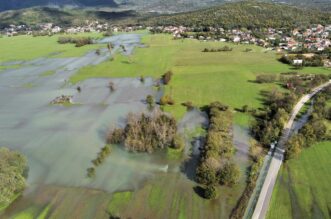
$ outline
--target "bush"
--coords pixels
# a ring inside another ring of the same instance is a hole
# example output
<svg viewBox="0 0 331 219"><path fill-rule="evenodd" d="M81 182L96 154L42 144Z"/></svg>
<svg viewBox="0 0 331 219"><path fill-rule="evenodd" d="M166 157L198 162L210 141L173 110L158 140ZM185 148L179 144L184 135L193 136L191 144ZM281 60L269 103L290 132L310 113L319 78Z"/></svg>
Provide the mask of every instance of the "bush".
<svg viewBox="0 0 331 219"><path fill-rule="evenodd" d="M85 45L92 44L93 44L93 42L92 38L88 37L81 37L77 38L69 37L63 37L63 36L58 38L58 43L61 44L68 44L68 43L72 44L76 44L75 46L77 47L81 47Z"/></svg>
<svg viewBox="0 0 331 219"><path fill-rule="evenodd" d="M238 167L238 166L233 163L226 163L223 168L219 171L219 176L220 184L223 185L232 186L237 183L238 183L240 176L240 171Z"/></svg>
<svg viewBox="0 0 331 219"><path fill-rule="evenodd" d="M160 105L164 106L165 105L174 105L175 103L173 99L168 95L165 95L161 97L160 101Z"/></svg>
<svg viewBox="0 0 331 219"><path fill-rule="evenodd" d="M173 75L172 71L170 71L166 72L162 77L162 80L165 85L168 85Z"/></svg>
<svg viewBox="0 0 331 219"><path fill-rule="evenodd" d="M27 160L23 155L18 152L10 150L6 148L0 148L0 207L8 205L12 202L16 195L20 194L24 190L26 183L26 179L25 179L27 168Z"/></svg>
<svg viewBox="0 0 331 219"><path fill-rule="evenodd" d="M265 74L261 75L258 75L256 78L256 82L259 83L272 83L276 81L277 77L276 75L272 74Z"/></svg>
<svg viewBox="0 0 331 219"><path fill-rule="evenodd" d="M194 109L194 106L192 102L191 101L187 101L189 102L182 103L182 106L185 106L187 109L187 111L190 111Z"/></svg>
<svg viewBox="0 0 331 219"><path fill-rule="evenodd" d="M114 35L113 34L112 31L109 30L103 33L104 38L105 37L109 37Z"/></svg>
<svg viewBox="0 0 331 219"><path fill-rule="evenodd" d="M146 102L148 105L149 109L152 109L154 107L155 101L153 96L152 95L148 95L146 98Z"/></svg>
<svg viewBox="0 0 331 219"><path fill-rule="evenodd" d="M172 147L175 149L183 149L185 146L185 142L183 138L181 138L183 137L177 134L176 136L175 134L175 138L174 136Z"/></svg>
<svg viewBox="0 0 331 219"><path fill-rule="evenodd" d="M90 167L92 168L88 168L87 171L87 176L88 178L92 178L96 176L96 172L94 167Z"/></svg>
<svg viewBox="0 0 331 219"><path fill-rule="evenodd" d="M204 191L204 197L207 199L216 199L217 197L217 191L215 187L213 186L207 186Z"/></svg>
<svg viewBox="0 0 331 219"><path fill-rule="evenodd" d="M108 144L119 144L123 141L124 137L124 130L122 129L114 129L113 131L108 134L107 141Z"/></svg>

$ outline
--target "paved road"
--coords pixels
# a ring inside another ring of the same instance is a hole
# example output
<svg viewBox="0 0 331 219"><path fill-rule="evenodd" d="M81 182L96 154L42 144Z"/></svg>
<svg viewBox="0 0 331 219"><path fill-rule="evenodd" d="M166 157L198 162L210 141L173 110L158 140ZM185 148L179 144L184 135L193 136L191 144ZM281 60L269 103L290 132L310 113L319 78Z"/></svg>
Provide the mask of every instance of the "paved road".
<svg viewBox="0 0 331 219"><path fill-rule="evenodd" d="M253 214L252 219L265 219L266 215L269 205L271 198L272 193L277 177L279 171L283 161L285 149L285 144L289 137L291 133L293 124L296 117L299 112L306 102L307 102L315 95L329 85L331 85L331 81L330 81L316 88L309 94L303 96L293 109L291 116L289 120L285 126L283 133L272 157L268 172L264 182Z"/></svg>

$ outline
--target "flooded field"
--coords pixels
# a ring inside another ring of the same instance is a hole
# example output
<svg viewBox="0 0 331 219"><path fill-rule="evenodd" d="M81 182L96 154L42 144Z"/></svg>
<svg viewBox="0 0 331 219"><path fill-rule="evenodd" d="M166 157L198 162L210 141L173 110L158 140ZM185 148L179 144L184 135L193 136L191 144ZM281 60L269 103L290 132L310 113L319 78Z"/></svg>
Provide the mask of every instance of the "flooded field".
<svg viewBox="0 0 331 219"><path fill-rule="evenodd" d="M9 218L17 215L22 211L30 212L30 217L35 218L50 206L51 210L45 213L55 218L107 218L106 207L111 198L111 193L122 191L136 191L147 186L146 182L153 182L157 177L181 179L182 184L178 185L168 184L178 189L187 184L187 189L192 190L193 183L180 170L180 162L174 163L168 168L169 163L164 152L158 152L152 155L148 154L135 154L126 152L119 146L113 146L111 155L96 171L96 178L92 180L86 177L86 169L91 166L91 161L105 144L106 135L109 129L124 125L126 115L131 112L142 112L146 110L145 99L147 95L159 96L158 92L153 88L154 82L152 78L146 78L144 82L137 78L102 78L86 80L76 85L72 85L67 81L73 74L81 68L88 65L95 65L108 60L123 44L126 48L125 55L131 54L135 47L141 46L140 35L132 34L125 34L103 39L98 43L106 43L110 42L115 45L111 53L104 48L98 56L94 50L82 57L72 58L41 58L31 61L15 62L18 68L0 71L0 145L20 151L27 156L29 163L28 186L24 194L9 207L0 217ZM238 147L238 158L244 170L247 164L248 134L246 130L234 127L235 143ZM199 112L187 114L180 124L180 130L191 129L208 123L205 115ZM73 103L66 105L50 105L51 100L61 95L73 95ZM108 86L110 80L114 83L116 90L112 93ZM189 143L185 153L189 155L192 149ZM2 63L2 65L13 65L13 63ZM85 209L80 212L74 208ZM77 86L82 89L79 93ZM198 153L196 147L193 152ZM239 191L243 188L241 184Z"/></svg>

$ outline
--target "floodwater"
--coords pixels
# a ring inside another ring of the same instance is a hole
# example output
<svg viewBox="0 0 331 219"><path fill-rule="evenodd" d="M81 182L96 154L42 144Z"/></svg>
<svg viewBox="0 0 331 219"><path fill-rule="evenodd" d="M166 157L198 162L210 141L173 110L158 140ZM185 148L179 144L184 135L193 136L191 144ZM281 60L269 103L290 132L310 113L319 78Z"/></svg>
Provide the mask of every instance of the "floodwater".
<svg viewBox="0 0 331 219"><path fill-rule="evenodd" d="M130 154L118 147L113 146L113 152L103 165L97 168L96 178L93 180L86 178L86 169L92 166L91 160L95 159L101 147L105 145L106 134L110 128L124 125L126 115L131 112L135 113L145 111L146 107L144 100L147 95L156 95L151 78L147 78L143 84L138 78L115 78L110 80L115 84L116 91L112 93L108 87L109 79L89 79L79 84L83 91L78 92L75 87L67 82L69 77L79 69L87 65L94 65L109 59L112 54L106 50L102 50L101 56L91 52L82 57L76 58L40 58L32 61L20 62L21 68L6 70L0 73L0 145L21 151L27 156L29 162L28 189L40 184L73 187L85 187L103 190L110 192L137 188L143 180L164 169L166 162L160 154L149 155L143 154ZM127 55L136 47L140 45L140 35L132 34L126 34L108 38L99 43L112 42L115 46L112 52L116 51L120 45L125 45ZM73 95L74 104L70 106L50 105L50 101L61 95ZM55 71L53 75L42 76L46 71Z"/></svg>
<svg viewBox="0 0 331 219"><path fill-rule="evenodd" d="M173 174L181 174L178 161L174 167L173 162L168 160L162 151L151 154L141 154L129 153L119 146L113 146L111 154L102 165L96 168L96 179L90 179L86 177L86 169L93 166L91 161L96 158L97 154L105 144L107 132L114 127L123 127L128 113L137 113L146 111L147 107L144 101L147 95L153 95L158 100L162 92L153 88L155 81L151 78L146 78L143 84L139 78L105 78L89 79L74 85L68 84L68 79L81 68L88 65L95 65L107 60L117 51L129 56L135 48L144 46L140 43L141 35L135 34L123 34L103 39L97 43L111 43L115 46L111 52L104 48L98 56L93 50L82 57L74 58L41 58L30 61L19 61L8 63L0 63L0 65L20 64L20 68L3 70L0 75L0 146L5 146L22 152L28 159L29 165L28 186L24 193L22 198L16 201L1 215L9 217L41 201L42 206L55 200L61 211L66 212L62 218L76 218L65 208L72 207L61 204L64 199L68 201L73 198L86 210L88 199L97 200L96 194L101 197L96 203L109 201L106 193L139 189L145 181L169 171ZM207 115L196 109L187 113L178 126L180 132L193 131L200 126L206 127L208 123ZM188 143L184 154L192 158L184 168L184 175L189 179L194 180L195 167L199 157L199 148L203 143L203 138L197 138ZM241 164L246 165L248 161L248 130L234 126L234 142L238 151L234 159L238 159ZM55 105L48 104L59 95L73 95L73 104L69 106ZM107 85L112 81L116 89L112 93ZM104 218L95 216L88 216L89 209L84 218ZM100 209L95 203L88 208ZM50 75L42 75L48 71L55 71ZM77 91L76 86L81 86L81 92ZM104 211L104 204L99 212ZM122 51L121 45L126 48Z"/></svg>

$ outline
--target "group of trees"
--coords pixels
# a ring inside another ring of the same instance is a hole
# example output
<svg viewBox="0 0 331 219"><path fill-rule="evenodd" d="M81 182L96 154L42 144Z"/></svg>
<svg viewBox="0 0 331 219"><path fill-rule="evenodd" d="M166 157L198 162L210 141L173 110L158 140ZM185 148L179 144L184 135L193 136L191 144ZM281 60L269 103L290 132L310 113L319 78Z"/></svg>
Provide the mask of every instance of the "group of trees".
<svg viewBox="0 0 331 219"><path fill-rule="evenodd" d="M116 129L109 133L107 140L109 144L123 144L125 148L129 151L136 152L146 152L151 153L157 149L162 149L168 147L172 147L176 148L180 147L178 138L181 136L177 136L177 125L175 119L163 113L158 111L154 111L152 115L141 114L139 115L129 114L127 120L127 124L124 129Z"/></svg>
<svg viewBox="0 0 331 219"><path fill-rule="evenodd" d="M298 156L304 147L305 148L309 147L316 142L324 140L328 137L327 128L324 122L328 118L330 121L330 116L331 108L328 108L326 103L327 99L331 97L331 86L326 91L317 95L314 100L313 111L308 121L298 133L294 134L286 144L287 148L285 155L286 160L294 158Z"/></svg>
<svg viewBox="0 0 331 219"><path fill-rule="evenodd" d="M240 172L237 166L230 161L234 153L234 149L231 132L232 128L232 115L228 107L218 102L215 102L210 104L207 108L208 116L209 114L210 123L205 145L201 150L200 161L196 170L196 178L197 182L205 186L205 198L216 198L216 189L213 187L218 184L231 186L237 183L239 179Z"/></svg>
<svg viewBox="0 0 331 219"><path fill-rule="evenodd" d="M294 105L296 103L297 97L294 93L284 93L278 90L272 90L274 91L264 93L265 97L265 107L260 111L255 113L256 120L252 123L251 128L251 132L255 139L260 142L263 146L269 147L271 143L277 141L280 136L284 126L288 119Z"/></svg>
<svg viewBox="0 0 331 219"><path fill-rule="evenodd" d="M279 82L280 81L283 85L285 87L296 94L296 95L300 96L311 91L311 89L312 89L328 81L329 80L329 76L328 75L318 74L314 75L306 74L294 73L285 73L281 74Z"/></svg>
<svg viewBox="0 0 331 219"><path fill-rule="evenodd" d="M206 48L201 52L228 52L233 50L234 49L228 46L223 46L225 47L218 48L216 49L212 48L210 49Z"/></svg>
<svg viewBox="0 0 331 219"><path fill-rule="evenodd" d="M75 44L76 47L81 47L89 44L93 44L93 39L90 37L72 37L68 36L64 37L62 36L58 38L58 43L61 44Z"/></svg>
<svg viewBox="0 0 331 219"><path fill-rule="evenodd" d="M95 172L95 168L102 164L105 160L111 153L111 146L109 145L105 145L100 151L97 155L97 158L93 160L92 161L93 167L88 168L87 171L87 176L90 178L94 177L96 173Z"/></svg>
<svg viewBox="0 0 331 219"><path fill-rule="evenodd" d="M310 57L305 56L301 54L291 55L286 55L288 54L284 55L278 60L281 62L285 64L287 64L297 66L310 66L315 67L324 66L323 57L317 54L316 54ZM302 60L302 65L301 63L299 64L295 63L295 60Z"/></svg>
<svg viewBox="0 0 331 219"><path fill-rule="evenodd" d="M18 152L10 150L6 148L0 148L0 208L9 205L17 195L19 195L24 189L26 185L27 168L27 160L23 155Z"/></svg>

